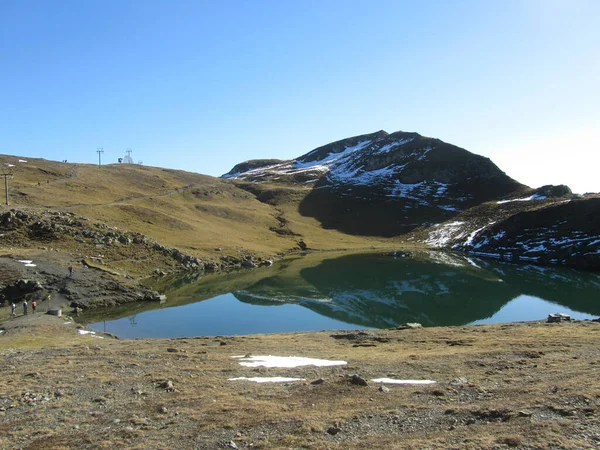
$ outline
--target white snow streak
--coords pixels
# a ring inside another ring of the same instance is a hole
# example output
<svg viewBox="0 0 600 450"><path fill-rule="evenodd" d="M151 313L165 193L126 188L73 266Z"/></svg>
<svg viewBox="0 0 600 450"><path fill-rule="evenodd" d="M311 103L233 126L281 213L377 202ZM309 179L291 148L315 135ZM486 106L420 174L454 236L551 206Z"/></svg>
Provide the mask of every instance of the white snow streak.
<svg viewBox="0 0 600 450"><path fill-rule="evenodd" d="M232 358L237 358L241 360L240 365L248 367L257 367L261 366L271 368L275 367L284 368L291 368L303 366L315 366L322 367L329 366L346 365L347 361L335 361L302 357L297 357L293 356L287 357L267 355L269 356L232 356Z"/></svg>
<svg viewBox="0 0 600 450"><path fill-rule="evenodd" d="M239 377L235 378L231 378L227 381L240 381L244 380L258 383L275 382L286 382L305 381L305 379L301 378L276 377L275 377Z"/></svg>
<svg viewBox="0 0 600 450"><path fill-rule="evenodd" d="M498 201L497 204L503 204L516 201L522 201L541 200L546 199L546 196L543 196L538 194L534 194L530 196L529 197L516 199Z"/></svg>
<svg viewBox="0 0 600 450"><path fill-rule="evenodd" d="M397 384L420 384L418 385L435 384L436 382L437 381L429 380L404 380L388 378L379 378L370 380L376 383Z"/></svg>
<svg viewBox="0 0 600 450"><path fill-rule="evenodd" d="M439 226L439 228L430 232L429 237L425 242L435 247L442 247L457 235L461 231L462 225L465 223L461 221L455 221L453 222ZM460 237L460 233L458 237L456 238Z"/></svg>

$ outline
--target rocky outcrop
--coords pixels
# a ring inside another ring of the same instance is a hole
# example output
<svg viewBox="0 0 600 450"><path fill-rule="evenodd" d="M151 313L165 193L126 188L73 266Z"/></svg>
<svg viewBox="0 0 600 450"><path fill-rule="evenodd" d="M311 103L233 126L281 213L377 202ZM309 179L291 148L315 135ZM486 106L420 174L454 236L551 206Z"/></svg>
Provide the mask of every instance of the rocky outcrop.
<svg viewBox="0 0 600 450"><path fill-rule="evenodd" d="M44 297L45 289L39 281L33 280L19 279L13 284L6 286L0 286L0 303L11 302L16 302L23 299L34 299L39 301Z"/></svg>
<svg viewBox="0 0 600 450"><path fill-rule="evenodd" d="M116 227L100 222L91 224L88 219L69 212L59 211L25 211L13 209L0 216L0 232L4 232L0 238L7 245L18 247L22 246L27 247L33 241L48 243L63 239L72 239L77 242L89 246L97 251L111 249L120 253L125 246L128 253L139 254L142 250L147 253L158 255L165 260L170 261L170 271L180 271L209 272L247 268L254 268L263 264L263 260L250 255L239 258L225 255L221 257L219 261L204 261L194 256L186 254L177 248L165 246L151 238L140 233L120 230ZM94 260L99 264L103 264L103 259L99 257L89 257L90 260Z"/></svg>

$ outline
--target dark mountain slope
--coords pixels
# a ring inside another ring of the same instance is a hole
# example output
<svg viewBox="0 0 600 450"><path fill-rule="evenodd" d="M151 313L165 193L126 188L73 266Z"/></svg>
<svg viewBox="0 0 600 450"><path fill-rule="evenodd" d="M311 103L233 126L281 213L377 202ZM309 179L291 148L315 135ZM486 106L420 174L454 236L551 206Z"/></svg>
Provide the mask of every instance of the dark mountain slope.
<svg viewBox="0 0 600 450"><path fill-rule="evenodd" d="M317 218L324 228L334 229L351 234L379 236L397 236L429 223L442 222L464 210L489 200L502 198L529 189L505 174L487 158L476 155L440 140L421 136L417 133L398 132L390 134L380 131L375 133L353 137L322 146L294 160L258 166L249 162L244 164L256 168L242 172L243 165L238 165L225 177L257 182L311 184L314 188L300 203L299 210L302 215Z"/></svg>

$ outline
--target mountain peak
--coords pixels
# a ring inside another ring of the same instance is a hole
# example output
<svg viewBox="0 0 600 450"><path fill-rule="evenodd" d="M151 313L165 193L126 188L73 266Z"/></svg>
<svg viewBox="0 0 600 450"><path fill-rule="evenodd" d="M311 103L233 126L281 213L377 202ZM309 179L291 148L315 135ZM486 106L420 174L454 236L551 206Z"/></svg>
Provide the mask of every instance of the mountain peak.
<svg viewBox="0 0 600 450"><path fill-rule="evenodd" d="M315 186L299 206L301 214L318 218L325 228L334 228L353 234L396 235L422 225L444 221L466 209L486 201L503 198L527 188L506 175L491 160L437 139L423 136L415 132L397 131L391 134L381 130L374 133L360 135L333 142L317 148L295 159L286 161L270 160L250 161L236 166L226 177L242 179L246 181L311 185Z"/></svg>

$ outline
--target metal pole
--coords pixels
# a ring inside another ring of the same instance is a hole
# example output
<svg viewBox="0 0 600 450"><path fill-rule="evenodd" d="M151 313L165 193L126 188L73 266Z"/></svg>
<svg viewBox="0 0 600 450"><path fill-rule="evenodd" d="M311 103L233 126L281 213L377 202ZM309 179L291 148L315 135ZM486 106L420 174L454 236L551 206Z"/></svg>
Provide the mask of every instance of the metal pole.
<svg viewBox="0 0 600 450"><path fill-rule="evenodd" d="M8 175L5 174L4 176L5 180L5 189L6 203L7 207L9 205L8 188L8 179L7 181Z"/></svg>
<svg viewBox="0 0 600 450"><path fill-rule="evenodd" d="M101 164L101 155L104 151L103 148L98 148L97 151L99 159L98 167L99 166L100 168Z"/></svg>

